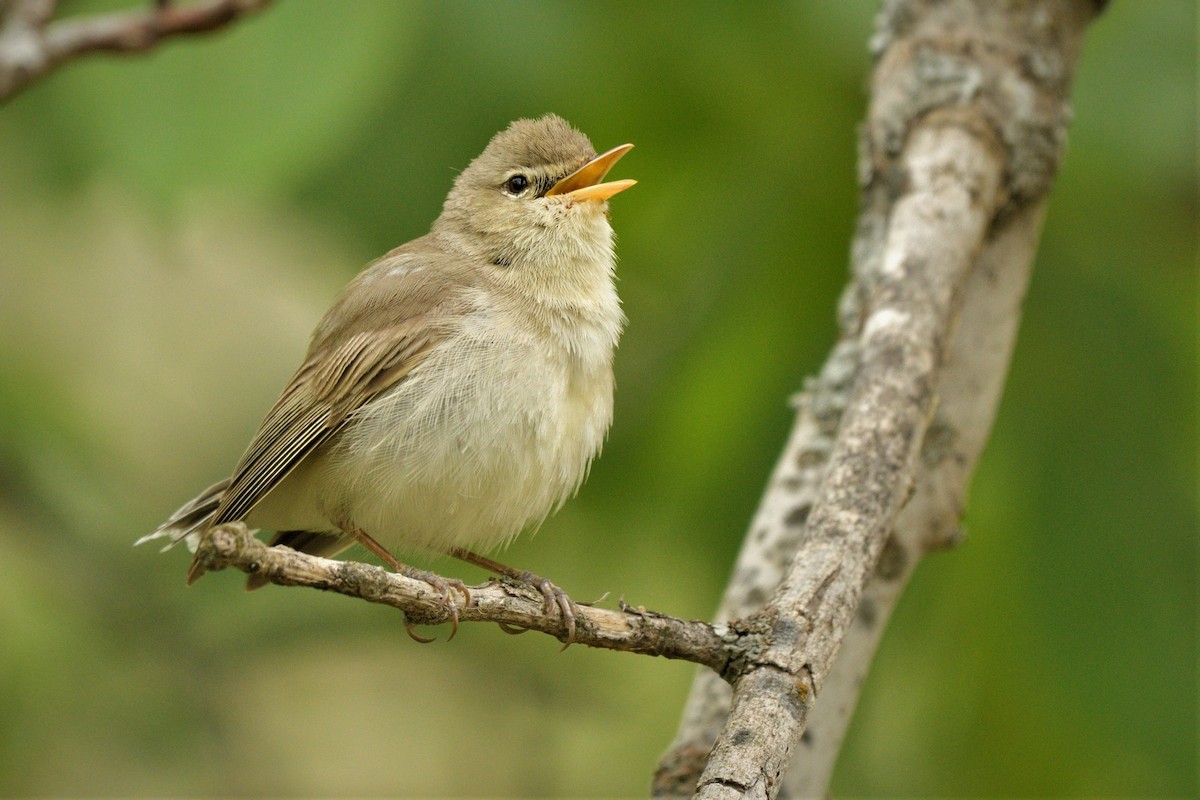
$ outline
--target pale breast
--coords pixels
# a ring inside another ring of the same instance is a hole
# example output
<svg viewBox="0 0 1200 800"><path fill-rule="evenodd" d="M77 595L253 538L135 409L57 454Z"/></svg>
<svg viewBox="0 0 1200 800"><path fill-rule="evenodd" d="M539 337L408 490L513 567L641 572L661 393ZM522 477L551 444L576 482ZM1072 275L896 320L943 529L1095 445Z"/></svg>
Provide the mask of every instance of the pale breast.
<svg viewBox="0 0 1200 800"><path fill-rule="evenodd" d="M612 416L611 346L607 357L583 359L546 340L513 335L510 330L470 331L446 340L401 383L357 411L344 429L314 460L311 483L321 515L353 524L390 547L443 551L452 547L489 548L506 542L523 529L540 522L577 488L601 445Z"/></svg>

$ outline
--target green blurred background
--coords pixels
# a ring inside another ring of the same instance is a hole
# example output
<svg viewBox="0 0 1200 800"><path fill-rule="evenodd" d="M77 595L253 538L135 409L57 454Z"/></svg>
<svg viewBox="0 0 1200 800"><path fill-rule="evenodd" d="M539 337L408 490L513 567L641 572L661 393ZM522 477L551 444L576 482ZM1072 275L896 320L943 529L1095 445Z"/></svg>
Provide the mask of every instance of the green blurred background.
<svg viewBox="0 0 1200 800"><path fill-rule="evenodd" d="M829 350L855 213L855 127L863 112L873 3L548 4L285 0L223 35L169 43L150 58L77 62L0 109L0 795L323 795L640 796L674 729L693 671L686 665L504 635L493 626L466 626L452 644L415 645L391 610L303 589L243 593L239 574L219 573L185 589L186 552L130 547L180 503L228 471L302 353L310 330L339 287L370 259L428 229L454 176L508 120L556 110L589 134L598 148L637 143L615 175L641 181L612 203L628 329L619 351L616 424L582 494L504 560L551 576L580 600L604 593L685 617L709 617L791 419L786 401ZM1070 147L1055 190L1006 395L971 495L967 542L922 564L881 649L833 786L837 795L1190 795L1196 788L1196 8L1191 2L1115 3L1090 31L1077 77ZM464 564L428 565L475 582L485 576ZM86 12L122 4L79 2L64 8Z"/></svg>

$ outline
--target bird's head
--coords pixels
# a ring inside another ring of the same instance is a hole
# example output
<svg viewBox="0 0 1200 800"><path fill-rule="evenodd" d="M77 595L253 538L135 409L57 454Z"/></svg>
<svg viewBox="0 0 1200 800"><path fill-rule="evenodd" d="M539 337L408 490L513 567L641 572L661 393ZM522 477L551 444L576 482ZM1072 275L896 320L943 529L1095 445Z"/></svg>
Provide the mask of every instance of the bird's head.
<svg viewBox="0 0 1200 800"><path fill-rule="evenodd" d="M611 261L612 235L606 213L608 199L635 184L635 180L602 181L614 164L633 147L627 143L597 156L588 138L558 116L550 114L537 119L519 119L494 137L485 149L457 178L435 228L471 254L500 269L511 270L530 268L551 269L574 262Z"/></svg>

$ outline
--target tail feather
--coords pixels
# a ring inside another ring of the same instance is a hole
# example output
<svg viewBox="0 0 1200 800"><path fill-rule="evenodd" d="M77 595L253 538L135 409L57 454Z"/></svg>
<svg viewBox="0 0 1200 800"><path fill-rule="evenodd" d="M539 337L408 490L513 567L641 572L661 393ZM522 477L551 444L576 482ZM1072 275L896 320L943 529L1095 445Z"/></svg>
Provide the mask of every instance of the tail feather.
<svg viewBox="0 0 1200 800"><path fill-rule="evenodd" d="M211 486L176 511L153 532L140 538L135 545L158 539L168 539L162 550L166 551L182 541L186 541L189 551L196 552L201 534L210 526L230 481L226 479ZM330 558L350 546L354 542L339 533L294 530L277 532L270 541L270 546L283 545L304 553ZM247 590L254 590L270 582L260 574L254 574L247 577ZM196 572L194 563L193 570L189 572L189 585L204 572Z"/></svg>
<svg viewBox="0 0 1200 800"><path fill-rule="evenodd" d="M195 552L199 542L199 536L209 525L220 503L221 498L229 483L229 479L225 479L207 488L199 495L181 507L153 532L142 537L135 542L135 546L157 539L164 538L169 540L161 550L166 551L185 539L190 551Z"/></svg>

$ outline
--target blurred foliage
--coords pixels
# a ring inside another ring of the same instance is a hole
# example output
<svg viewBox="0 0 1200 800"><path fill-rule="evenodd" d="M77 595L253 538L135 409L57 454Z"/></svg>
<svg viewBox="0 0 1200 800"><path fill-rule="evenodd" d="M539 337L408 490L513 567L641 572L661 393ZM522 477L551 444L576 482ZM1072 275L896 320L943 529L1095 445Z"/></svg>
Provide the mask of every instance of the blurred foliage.
<svg viewBox="0 0 1200 800"><path fill-rule="evenodd" d="M428 229L454 176L509 119L556 110L603 147L637 143L618 174L641 182L613 203L629 327L619 354L616 426L586 488L538 536L521 539L504 560L552 576L581 600L606 592L689 618L709 616L791 418L786 401L829 350L855 210L855 127L862 114L873 3L570 4L282 0L268 12L216 37L171 42L151 57L77 62L0 109L0 795L640 795L673 731L693 671L689 666L573 647L561 656L549 638L468 625L451 645L415 646L392 611L317 593L273 588L248 596L227 572L183 588L186 554L129 547L180 503L228 470L302 352L310 329L340 285L373 256ZM971 496L966 544L922 564L881 649L835 782L836 795L1187 795L1196 789L1196 27L1192 2L1115 3L1090 32L1077 78L1070 148L1053 199L1006 396ZM429 565L474 581L484 577L459 563ZM73 13L124 3L63 3Z"/></svg>

